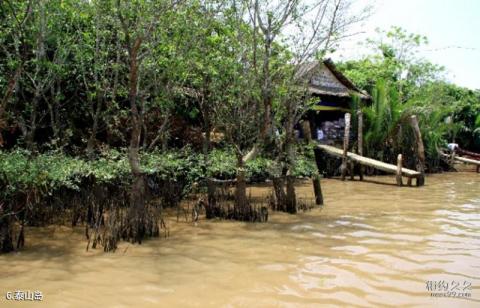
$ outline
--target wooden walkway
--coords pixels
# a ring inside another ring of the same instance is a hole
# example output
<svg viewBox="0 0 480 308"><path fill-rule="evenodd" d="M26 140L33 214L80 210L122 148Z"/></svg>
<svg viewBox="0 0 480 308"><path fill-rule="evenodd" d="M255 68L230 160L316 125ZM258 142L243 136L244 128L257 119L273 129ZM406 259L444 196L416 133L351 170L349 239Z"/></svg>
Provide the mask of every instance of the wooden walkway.
<svg viewBox="0 0 480 308"><path fill-rule="evenodd" d="M385 172L390 173L397 174L397 166L373 159L362 156L351 152L347 152L347 158L356 163L374 168ZM326 145L317 145L318 148L328 154L341 158L343 157L343 150L332 146ZM410 178L417 178L422 175L420 172L402 167L401 171L403 176Z"/></svg>
<svg viewBox="0 0 480 308"><path fill-rule="evenodd" d="M480 160L476 160L459 156L455 156L455 160L457 160L457 161L469 164L471 164L475 165L480 166Z"/></svg>
<svg viewBox="0 0 480 308"><path fill-rule="evenodd" d="M469 158L464 157L455 155L454 158L455 161L460 162L467 164L475 165L476 167L476 172L480 173L480 160ZM444 157L451 160L452 157L453 156L445 153L441 153L443 157Z"/></svg>

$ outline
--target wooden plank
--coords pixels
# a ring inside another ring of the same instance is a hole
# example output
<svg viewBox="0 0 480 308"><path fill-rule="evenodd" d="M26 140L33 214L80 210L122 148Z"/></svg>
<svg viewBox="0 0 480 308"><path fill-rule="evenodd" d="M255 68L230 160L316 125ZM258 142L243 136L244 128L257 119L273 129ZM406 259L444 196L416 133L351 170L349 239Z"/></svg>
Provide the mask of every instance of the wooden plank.
<svg viewBox="0 0 480 308"><path fill-rule="evenodd" d="M463 155L469 156L475 160L476 159L480 159L480 154L478 153L472 152L462 149L458 147L454 149L456 150L455 151L460 154Z"/></svg>
<svg viewBox="0 0 480 308"><path fill-rule="evenodd" d="M455 155L454 156L454 160L465 163L480 166L480 160L477 160L463 157ZM447 158L451 158L451 155L449 155L445 153L441 153L442 156Z"/></svg>
<svg viewBox="0 0 480 308"><path fill-rule="evenodd" d="M463 157L457 156L455 156L455 160L458 161L479 166L480 166L480 161L478 160L471 159Z"/></svg>
<svg viewBox="0 0 480 308"><path fill-rule="evenodd" d="M365 157L349 152L348 151L347 157L357 163L390 173L397 174L397 166L392 164L385 163L377 160ZM316 145L319 149L324 151L329 154L340 158L344 155L342 149L327 145ZM421 175L420 172L405 168L401 168L402 175L408 177L417 177Z"/></svg>

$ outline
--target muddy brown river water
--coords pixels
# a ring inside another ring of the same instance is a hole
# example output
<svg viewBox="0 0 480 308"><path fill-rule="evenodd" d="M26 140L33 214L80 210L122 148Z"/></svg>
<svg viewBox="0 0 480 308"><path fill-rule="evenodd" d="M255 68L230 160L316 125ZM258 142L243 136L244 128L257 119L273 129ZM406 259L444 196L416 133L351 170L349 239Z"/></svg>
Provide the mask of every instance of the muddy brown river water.
<svg viewBox="0 0 480 308"><path fill-rule="evenodd" d="M74 230L64 227L28 228L26 248L21 252L0 256L0 307L44 306L49 307L203 307L207 306L242 307L292 307L345 306L352 307L393 306L480 307L480 175L470 172L430 175L422 188L401 188L385 183L395 183L392 177L369 178L372 182L343 182L334 179L322 181L326 207L294 215L274 213L267 224L258 224L202 220L195 225L169 219L170 238L145 241L142 245L121 244L116 253L104 253L98 250L86 252L81 228ZM5 292L17 290L42 291L43 302L6 301ZM310 182L298 184L297 194L301 197L313 197ZM252 195L260 196L269 192L267 186L252 187ZM462 297L439 297L430 293L454 295Z"/></svg>

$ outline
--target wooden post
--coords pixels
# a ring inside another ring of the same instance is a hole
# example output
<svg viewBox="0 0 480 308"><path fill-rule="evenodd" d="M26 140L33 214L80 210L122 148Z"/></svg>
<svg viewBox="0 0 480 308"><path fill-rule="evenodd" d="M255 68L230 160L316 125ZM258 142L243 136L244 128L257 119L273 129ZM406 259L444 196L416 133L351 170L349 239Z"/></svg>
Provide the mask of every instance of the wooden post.
<svg viewBox="0 0 480 308"><path fill-rule="evenodd" d="M353 161L350 161L349 166L350 179L353 181L354 179L354 165Z"/></svg>
<svg viewBox="0 0 480 308"><path fill-rule="evenodd" d="M397 162L396 181L398 186L403 186L402 177L402 154L398 154L397 161Z"/></svg>
<svg viewBox="0 0 480 308"><path fill-rule="evenodd" d="M315 197L315 201L317 205L322 205L324 204L322 190L321 191L320 174L317 172L316 172L313 177L312 179Z"/></svg>
<svg viewBox="0 0 480 308"><path fill-rule="evenodd" d="M357 150L359 155L362 156L363 156L363 113L360 109L357 114L358 118L358 148ZM359 176L361 181L363 181L364 167L364 166L360 164L359 167Z"/></svg>
<svg viewBox="0 0 480 308"><path fill-rule="evenodd" d="M301 123L301 125L305 142L308 144L312 141L311 127L310 122L309 120L303 120Z"/></svg>
<svg viewBox="0 0 480 308"><path fill-rule="evenodd" d="M452 151L450 159L450 163L452 170L454 170L455 158L456 154L455 147Z"/></svg>
<svg viewBox="0 0 480 308"><path fill-rule="evenodd" d="M408 177L407 181L407 185L410 186L412 186L412 177Z"/></svg>
<svg viewBox="0 0 480 308"><path fill-rule="evenodd" d="M425 177L425 155L424 146L419 126L417 117L414 115L410 117L411 123L411 125L413 129L416 142L417 146L417 169L421 174L416 180L417 186L422 186L424 185Z"/></svg>
<svg viewBox="0 0 480 308"><path fill-rule="evenodd" d="M349 143L350 128L350 124L351 114L346 112L345 117L345 127L344 134L343 155L341 169L341 178L343 182L345 179L346 174L347 170L347 155Z"/></svg>

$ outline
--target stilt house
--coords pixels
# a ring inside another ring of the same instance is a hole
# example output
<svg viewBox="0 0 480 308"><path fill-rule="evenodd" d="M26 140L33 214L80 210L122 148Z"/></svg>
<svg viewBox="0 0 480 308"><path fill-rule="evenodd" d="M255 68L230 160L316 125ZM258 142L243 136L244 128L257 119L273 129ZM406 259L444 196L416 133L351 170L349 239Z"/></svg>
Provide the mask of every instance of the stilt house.
<svg viewBox="0 0 480 308"><path fill-rule="evenodd" d="M313 109L306 114L304 118L304 124L308 123L309 129L304 125L299 126L300 136L306 137L305 134L311 133L311 138L321 143L330 144L334 144L342 142L345 123L344 118L345 113L351 111L351 104L354 96L358 96L360 100L364 105L371 101L371 97L365 92L359 89L344 75L338 70L330 59L320 62L313 62L303 65L298 72L300 78L307 79L308 85L308 89L312 97L318 100Z"/></svg>

